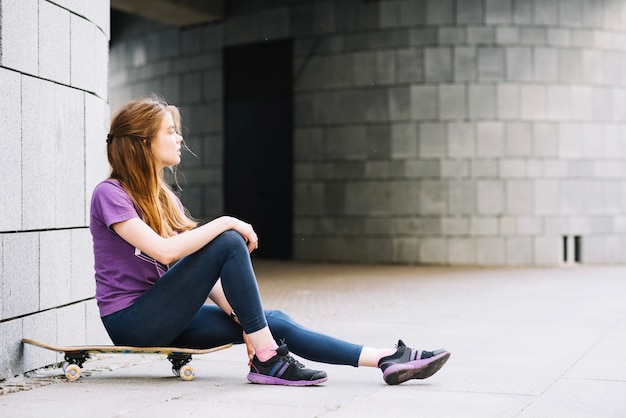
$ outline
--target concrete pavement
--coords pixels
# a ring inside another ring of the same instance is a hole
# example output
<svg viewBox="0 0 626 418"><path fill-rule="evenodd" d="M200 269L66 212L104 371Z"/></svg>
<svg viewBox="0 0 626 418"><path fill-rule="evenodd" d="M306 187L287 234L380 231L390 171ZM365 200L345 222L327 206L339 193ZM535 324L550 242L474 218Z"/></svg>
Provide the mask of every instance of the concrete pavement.
<svg viewBox="0 0 626 418"><path fill-rule="evenodd" d="M4 417L37 417L57 413L66 416L112 417L203 416L318 417L405 416L446 417L626 417L626 267L572 267L556 269L496 269L389 266L321 265L256 261L255 265L266 308L280 308L302 323L329 334L372 346L391 346L401 337L409 346L433 349L442 347L452 351L452 357L439 373L425 381L412 381L394 387L385 384L378 369L323 365L303 360L306 365L326 370L330 380L318 387L300 388L253 385L246 382L245 349L241 346L193 359L196 380L185 383L172 375L168 361L156 355L101 355L86 363L79 382L66 383L60 369L43 369L0 383L4 392L13 392L0 397L0 415Z"/></svg>

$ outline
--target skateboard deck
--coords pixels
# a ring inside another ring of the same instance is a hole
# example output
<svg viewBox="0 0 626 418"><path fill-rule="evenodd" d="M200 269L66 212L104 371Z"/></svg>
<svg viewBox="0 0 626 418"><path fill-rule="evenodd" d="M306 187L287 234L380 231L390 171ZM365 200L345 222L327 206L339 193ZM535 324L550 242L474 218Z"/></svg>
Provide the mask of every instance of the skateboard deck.
<svg viewBox="0 0 626 418"><path fill-rule="evenodd" d="M109 345L59 346L44 343L30 339L23 338L21 342L64 354L65 361L63 365L63 370L68 381L75 381L80 377L83 364L90 356L93 353L114 353L127 354L131 353L158 354L166 355L172 366L173 373L186 381L193 380L194 376L193 368L188 364L192 359L192 355L199 354L206 354L232 347L232 343L207 349L195 349L171 347L142 347Z"/></svg>

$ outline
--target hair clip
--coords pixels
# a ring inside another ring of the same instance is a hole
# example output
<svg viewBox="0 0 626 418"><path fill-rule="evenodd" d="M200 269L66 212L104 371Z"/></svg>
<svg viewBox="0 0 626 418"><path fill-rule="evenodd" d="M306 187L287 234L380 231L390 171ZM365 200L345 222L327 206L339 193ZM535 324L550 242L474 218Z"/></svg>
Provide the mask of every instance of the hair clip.
<svg viewBox="0 0 626 418"><path fill-rule="evenodd" d="M111 144L113 137L113 135L111 134L107 134L106 144L107 142L107 144Z"/></svg>

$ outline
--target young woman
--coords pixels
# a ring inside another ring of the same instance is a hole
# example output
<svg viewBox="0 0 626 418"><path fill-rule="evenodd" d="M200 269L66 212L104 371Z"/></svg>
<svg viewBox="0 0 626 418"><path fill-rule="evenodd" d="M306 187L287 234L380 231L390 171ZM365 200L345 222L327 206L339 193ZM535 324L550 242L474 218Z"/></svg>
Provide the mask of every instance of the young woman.
<svg viewBox="0 0 626 418"><path fill-rule="evenodd" d="M318 384L327 380L326 372L307 368L290 355L289 351L313 361L343 365L380 367L386 382L392 385L411 379L425 379L439 370L451 355L445 350L427 351L410 349L400 340L396 348L380 349L353 344L306 329L281 311L263 309L256 280L250 260L250 253L258 248L259 240L252 226L240 220L225 216L199 226L188 216L181 203L164 181L164 169L180 164L182 143L180 114L177 108L157 99L141 99L124 105L113 117L107 140L107 154L111 169L111 176L95 188L91 205L90 228L94 242L96 297L103 323L113 342L118 345L208 348L230 343L247 343L250 371L248 380L254 383L305 386ZM209 297L215 304L205 304Z"/></svg>

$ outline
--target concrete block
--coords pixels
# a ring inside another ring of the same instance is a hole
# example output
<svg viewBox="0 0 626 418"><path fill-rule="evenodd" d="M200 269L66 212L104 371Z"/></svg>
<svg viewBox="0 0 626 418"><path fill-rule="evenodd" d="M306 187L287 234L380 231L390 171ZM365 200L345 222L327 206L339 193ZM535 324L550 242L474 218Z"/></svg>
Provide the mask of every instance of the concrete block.
<svg viewBox="0 0 626 418"><path fill-rule="evenodd" d="M545 86L537 85L524 85L520 87L520 116L525 119L544 119L546 116L547 95Z"/></svg>
<svg viewBox="0 0 626 418"><path fill-rule="evenodd" d="M24 77L22 83L22 177L23 189L22 200L23 228L28 229L43 229L55 226L56 211L55 204L57 197L55 188L63 182L52 182L50 175L56 176L56 161L57 157L56 142L68 139L57 137L57 130L60 124L75 122L68 120L60 120L56 118L56 108L60 105L56 101L56 92L61 88L45 81L29 77ZM65 197L64 193L57 198Z"/></svg>
<svg viewBox="0 0 626 418"><path fill-rule="evenodd" d="M507 180L505 184L506 202L505 212L509 214L534 214L534 182L530 180Z"/></svg>
<svg viewBox="0 0 626 418"><path fill-rule="evenodd" d="M366 182L353 182L345 184L345 214L350 215L378 215L390 213L393 198L389 189L392 186L386 182L376 181L370 181ZM406 196L407 199L411 197Z"/></svg>
<svg viewBox="0 0 626 418"><path fill-rule="evenodd" d="M93 246L91 234L87 228L81 228L79 229L74 229L70 231L70 243L71 253L68 258L70 261L70 299L72 302L94 297L95 293L94 263Z"/></svg>
<svg viewBox="0 0 626 418"><path fill-rule="evenodd" d="M465 28L459 27L438 27L438 45L451 45L464 44L466 41L466 32Z"/></svg>
<svg viewBox="0 0 626 418"><path fill-rule="evenodd" d="M551 120L567 120L571 119L571 106L572 100L570 87L558 85L549 85L547 88L547 102L546 117Z"/></svg>
<svg viewBox="0 0 626 418"><path fill-rule="evenodd" d="M477 122L476 140L477 146L476 151L476 155L480 157L497 157L503 155L504 147L504 124L500 122Z"/></svg>
<svg viewBox="0 0 626 418"><path fill-rule="evenodd" d="M369 121L370 122L378 122L387 121L389 117L389 107L387 94L387 89L379 88L371 89L351 91L344 91L337 93L336 99L337 106L334 110L334 112L330 117L331 121L336 122L349 123Z"/></svg>
<svg viewBox="0 0 626 418"><path fill-rule="evenodd" d="M440 170L441 162L436 159L432 160L428 160L406 161L404 165L405 167L405 171L404 175L409 178L439 178L440 174Z"/></svg>
<svg viewBox="0 0 626 418"><path fill-rule="evenodd" d="M411 48L409 49L401 49L396 51L397 69L397 79L398 83L412 83L424 81L424 53L422 48Z"/></svg>
<svg viewBox="0 0 626 418"><path fill-rule="evenodd" d="M356 63L350 53L345 55L318 56L312 57L298 79L298 88L307 90L314 89L334 87L346 87L351 85L354 77L353 74L370 72L374 69L362 61Z"/></svg>
<svg viewBox="0 0 626 418"><path fill-rule="evenodd" d="M99 310L95 298L84 302L85 306L86 334L86 344L103 345L111 345L112 341L108 335L100 317Z"/></svg>
<svg viewBox="0 0 626 418"><path fill-rule="evenodd" d="M364 126L342 126L334 128L327 128L325 131L325 142L324 153L325 157L332 160L341 159L353 160L356 159L361 160L367 158L367 150L366 131Z"/></svg>
<svg viewBox="0 0 626 418"><path fill-rule="evenodd" d="M554 82L558 80L559 73L558 60L558 51L553 48L542 48L538 47L534 49L534 81Z"/></svg>
<svg viewBox="0 0 626 418"><path fill-rule="evenodd" d="M496 113L499 118L508 119L517 118L519 115L520 99L519 90L519 86L515 84L499 84L496 88Z"/></svg>
<svg viewBox="0 0 626 418"><path fill-rule="evenodd" d="M559 49L558 53L559 57L558 61L559 65L559 80L564 83L579 83L583 81L582 60L582 54L580 50L574 49Z"/></svg>
<svg viewBox="0 0 626 418"><path fill-rule="evenodd" d="M4 192L0 194L0 231L17 230L21 228L22 217L21 200L22 181L21 170L22 151L21 142L22 137L20 120L22 120L21 106L15 104L21 103L21 78L18 73L0 68L0 84L2 88L2 100L0 100L0 125L4 127L0 131L0 165L3 169L3 180L7 185L11 185L11 189L19 192L15 193Z"/></svg>
<svg viewBox="0 0 626 418"><path fill-rule="evenodd" d="M455 217L447 216L442 218L441 222L442 234L445 236L456 236L469 235L470 231L470 218L465 216L461 217Z"/></svg>
<svg viewBox="0 0 626 418"><path fill-rule="evenodd" d="M387 190L383 189L384 194L380 194L376 197L379 199L384 199L390 194L390 212L396 215L399 214L413 215L417 213L423 213L420 209L423 197L420 183L413 181L399 180L390 182Z"/></svg>
<svg viewBox="0 0 626 418"><path fill-rule="evenodd" d="M98 79L94 75L99 74L101 70L97 67L103 64L102 59L97 56L101 51L94 47L97 43L96 26L92 23L77 15L71 15L70 25L71 29L71 40L70 44L71 52L71 85L80 89L91 92L96 92ZM105 95L100 97L106 97L106 93Z"/></svg>
<svg viewBox="0 0 626 418"><path fill-rule="evenodd" d="M586 50L581 51L582 73L582 81L586 84L602 84L604 81L604 71L605 67L603 57L603 51Z"/></svg>
<svg viewBox="0 0 626 418"><path fill-rule="evenodd" d="M318 215L324 213L324 185L320 183L306 183L302 184L296 184L294 187L294 215L298 216L309 215Z"/></svg>
<svg viewBox="0 0 626 418"><path fill-rule="evenodd" d="M320 128L296 128L294 131L294 151L295 161L316 161L321 160L324 156L324 130Z"/></svg>
<svg viewBox="0 0 626 418"><path fill-rule="evenodd" d="M494 217L478 217L474 216L470 218L470 231L472 236L495 236L499 234L499 220Z"/></svg>
<svg viewBox="0 0 626 418"><path fill-rule="evenodd" d="M91 200L91 195L93 190L97 184L108 176L109 172L109 167L106 152L106 135L109 131L110 108L103 99L88 94L83 97L85 97L84 117L85 135L85 188L86 192L85 203L85 222L89 218L88 213Z"/></svg>
<svg viewBox="0 0 626 418"><path fill-rule="evenodd" d="M469 123L452 123L448 125L447 134L447 152L449 157L457 158L460 157L473 157L476 149L476 140L474 132L474 125Z"/></svg>
<svg viewBox="0 0 626 418"><path fill-rule="evenodd" d="M439 90L436 86L422 85L411 86L411 104L412 118L416 120L428 120L437 119L438 115Z"/></svg>
<svg viewBox="0 0 626 418"><path fill-rule="evenodd" d="M506 123L505 144L505 155L513 157L523 157L532 155L533 136L531 123L517 122Z"/></svg>
<svg viewBox="0 0 626 418"><path fill-rule="evenodd" d="M583 147L582 126L578 123L567 123L558 125L559 131L558 130L559 150L559 155L567 159L572 158L581 158L583 155Z"/></svg>
<svg viewBox="0 0 626 418"><path fill-rule="evenodd" d="M400 263L409 264L417 263L419 259L419 240L416 238L395 238L392 242L393 247L392 251L392 262L396 263Z"/></svg>
<svg viewBox="0 0 626 418"><path fill-rule="evenodd" d="M44 78L56 81L62 84L70 84L70 12L51 3L47 2L42 2L39 11L39 75Z"/></svg>
<svg viewBox="0 0 626 418"><path fill-rule="evenodd" d="M467 29L467 38L468 44L473 45L491 45L495 43L495 32L493 27L477 26L468 26Z"/></svg>
<svg viewBox="0 0 626 418"><path fill-rule="evenodd" d="M515 27L497 27L495 35L496 39L496 43L499 45L504 45L509 44L511 45L520 43L520 35L519 28Z"/></svg>
<svg viewBox="0 0 626 418"><path fill-rule="evenodd" d="M83 345L87 343L86 332L86 314L85 303L83 302L55 309L57 316L57 335L59 335L59 344L64 345Z"/></svg>
<svg viewBox="0 0 626 418"><path fill-rule="evenodd" d="M532 145L533 155L536 157L555 157L559 155L559 135L558 137L559 128L556 123L535 123L533 126Z"/></svg>
<svg viewBox="0 0 626 418"><path fill-rule="evenodd" d="M613 112L613 108L611 100L611 91L609 88L595 87L593 90L593 108L592 113L594 121L609 121L611 116Z"/></svg>
<svg viewBox="0 0 626 418"><path fill-rule="evenodd" d="M476 201L477 213L483 215L497 215L504 212L505 204L505 194L503 181L498 180L480 180L476 182L476 193L477 191Z"/></svg>
<svg viewBox="0 0 626 418"><path fill-rule="evenodd" d="M415 124L411 123L405 123L401 124L393 124L391 127L391 158L403 158L416 157L418 154L418 147L417 128Z"/></svg>
<svg viewBox="0 0 626 418"><path fill-rule="evenodd" d="M422 157L442 157L446 155L446 124L440 123L424 123L419 126L419 155Z"/></svg>
<svg viewBox="0 0 626 418"><path fill-rule="evenodd" d="M471 173L473 178L492 178L498 176L498 167L497 160L491 159L477 159L471 161Z"/></svg>
<svg viewBox="0 0 626 418"><path fill-rule="evenodd" d="M22 319L17 319L5 322L0 322L0 334L2 337L0 340L0 379L4 380L12 377L22 372L20 359L22 355L22 345L21 341L22 323Z"/></svg>
<svg viewBox="0 0 626 418"><path fill-rule="evenodd" d="M552 46L561 47L571 47L571 31L567 29L555 28L548 28L546 33L547 35L547 41L548 45Z"/></svg>
<svg viewBox="0 0 626 418"><path fill-rule="evenodd" d="M485 23L490 24L503 24L512 22L513 0L486 0L485 7Z"/></svg>
<svg viewBox="0 0 626 418"><path fill-rule="evenodd" d="M419 262L427 264L431 263L444 264L448 258L446 239L431 237L427 237L420 240L419 253Z"/></svg>
<svg viewBox="0 0 626 418"><path fill-rule="evenodd" d="M410 45L416 47L431 46L437 44L437 32L436 28L427 27L425 28L411 28L409 33Z"/></svg>
<svg viewBox="0 0 626 418"><path fill-rule="evenodd" d="M475 264L476 258L474 240L469 238L449 238L447 241L447 263L453 265L471 265Z"/></svg>
<svg viewBox="0 0 626 418"><path fill-rule="evenodd" d="M454 69L453 73L455 81L475 81L477 78L477 49L474 47L454 47L453 52Z"/></svg>
<svg viewBox="0 0 626 418"><path fill-rule="evenodd" d="M355 86L368 86L374 84L375 80L374 70L375 60L375 53L370 51L364 52L357 52L353 54L352 59L353 71L352 78ZM308 89L317 87L305 78L302 83L298 80L297 88ZM324 83L324 79L315 74L315 69L309 71L309 64L302 74L311 74L308 78L315 77L319 79L318 83Z"/></svg>
<svg viewBox="0 0 626 418"><path fill-rule="evenodd" d="M504 252L505 244L504 246L505 238L495 237L483 237L475 239L476 257L476 264L484 266L490 266L503 265L505 261L505 256Z"/></svg>
<svg viewBox="0 0 626 418"><path fill-rule="evenodd" d="M527 161L524 159L503 159L499 161L499 172L501 178L522 178L527 177Z"/></svg>
<svg viewBox="0 0 626 418"><path fill-rule="evenodd" d="M3 304L2 319L7 319L39 311L39 263L33 263L32 260L39 260L39 233L33 232L21 232L23 233L6 234L2 235L2 251L3 271L1 288Z"/></svg>
<svg viewBox="0 0 626 418"><path fill-rule="evenodd" d="M513 1L513 22L516 24L529 25L533 23L533 1Z"/></svg>
<svg viewBox="0 0 626 418"><path fill-rule="evenodd" d="M54 126L51 145L54 149L53 158L48 155L40 155L40 157L53 161L55 177L53 191L55 195L55 227L70 227L86 225L85 213L87 204L85 198L85 104L84 93L70 88L54 85L52 103L54 115L54 122L49 126ZM72 172L71 176L64 175L68 172ZM44 127L47 132L51 127Z"/></svg>
<svg viewBox="0 0 626 418"><path fill-rule="evenodd" d="M594 31L583 29L578 30L572 30L570 38L572 46L578 48L582 48L584 52L588 52L584 50L587 48L602 47L596 44L596 39L602 40L602 36L596 36Z"/></svg>
<svg viewBox="0 0 626 418"><path fill-rule="evenodd" d="M447 213L457 215L466 214L470 215L476 213L476 184L474 181L466 180L451 180L447 182L447 195L448 199L447 206Z"/></svg>
<svg viewBox="0 0 626 418"><path fill-rule="evenodd" d="M505 70L506 66L505 59L505 51L503 48L493 47L480 47L478 50L478 79L482 81L501 81L505 79Z"/></svg>
<svg viewBox="0 0 626 418"><path fill-rule="evenodd" d="M534 239L530 237L507 237L505 240L506 249L505 258L506 265L517 266L527 266L533 264L534 246Z"/></svg>
<svg viewBox="0 0 626 418"><path fill-rule="evenodd" d="M584 190L585 185L584 181L578 180L561 180L559 184L559 207L561 215L574 215L583 213L585 205L584 201L585 197L584 193L581 193L581 190Z"/></svg>
<svg viewBox="0 0 626 418"><path fill-rule="evenodd" d="M71 260L71 234L69 230L58 230L40 232L39 243L39 308L43 310L67 304L71 301L71 263L67 261Z"/></svg>
<svg viewBox="0 0 626 418"><path fill-rule="evenodd" d="M450 24L454 22L454 6L455 2L452 0L427 0L426 15L426 23L430 25Z"/></svg>
<svg viewBox="0 0 626 418"><path fill-rule="evenodd" d="M456 22L460 24L478 24L483 23L483 2L480 0L465 0L457 3L456 8Z"/></svg>
<svg viewBox="0 0 626 418"><path fill-rule="evenodd" d="M444 47L438 48L425 48L424 55L425 80L429 82L443 82L452 80L452 52L450 48Z"/></svg>
<svg viewBox="0 0 626 418"><path fill-rule="evenodd" d="M557 215L559 212L559 181L555 180L550 180L538 179L534 181L534 192L532 201L534 205L532 213L539 215Z"/></svg>
<svg viewBox="0 0 626 418"><path fill-rule="evenodd" d="M84 16L86 16L89 20L93 22L102 30L108 40L110 37L110 6L107 2L97 1L86 1L81 3L85 11Z"/></svg>
<svg viewBox="0 0 626 418"><path fill-rule="evenodd" d="M546 28L540 27L522 27L520 31L520 40L523 45L529 45L533 46L538 45L545 45L547 42L547 33Z"/></svg>
<svg viewBox="0 0 626 418"><path fill-rule="evenodd" d="M468 87L469 103L469 116L472 120L481 119L494 119L496 116L496 88L492 85L473 84Z"/></svg>
<svg viewBox="0 0 626 418"><path fill-rule="evenodd" d="M553 266L558 265L562 262L562 255L563 251L562 244L562 240L561 236L550 236L546 237L534 237L534 263L537 265Z"/></svg>
<svg viewBox="0 0 626 418"><path fill-rule="evenodd" d="M58 344L57 325L57 316L54 310L40 312L23 318L22 323L22 334L23 338L27 338L51 344ZM22 366L22 371L30 371L48 365L63 361L62 354L25 344L23 353Z"/></svg>
<svg viewBox="0 0 626 418"><path fill-rule="evenodd" d="M534 8L534 23L538 25L556 26L558 22L558 6L559 0L533 0Z"/></svg>
<svg viewBox="0 0 626 418"><path fill-rule="evenodd" d="M399 20L401 26L413 26L422 25L426 23L426 16L427 0L418 0L407 2L403 1L398 3L399 11Z"/></svg>
<svg viewBox="0 0 626 418"><path fill-rule="evenodd" d="M531 81L533 78L533 64L532 49L528 47L511 47L506 49L506 79L510 81Z"/></svg>
<svg viewBox="0 0 626 418"><path fill-rule="evenodd" d="M373 160L380 159L388 159L391 155L391 143L390 139L392 136L392 128L387 124L382 124L378 125L370 125L366 126L367 156L368 158Z"/></svg>
<svg viewBox="0 0 626 418"><path fill-rule="evenodd" d="M39 45L38 33L39 33L38 10L39 0L5 0L0 6L1 25L0 33L2 40L2 53L0 57L0 63L2 67L10 68L26 74L34 75L38 74Z"/></svg>
<svg viewBox="0 0 626 418"><path fill-rule="evenodd" d="M389 106L388 111L390 120L393 121L409 120L412 116L412 92L411 87L405 86L399 87L389 88L387 94L388 96L387 101ZM428 106L428 103L422 102L419 104Z"/></svg>
<svg viewBox="0 0 626 418"><path fill-rule="evenodd" d="M447 191L446 186L446 182L435 180L425 180L419 183L419 214L437 214L446 213L447 209L447 203L448 199L446 195Z"/></svg>
<svg viewBox="0 0 626 418"><path fill-rule="evenodd" d="M375 82L378 84L391 84L396 82L396 75L397 71L396 66L395 52L389 51L378 51L375 55Z"/></svg>
<svg viewBox="0 0 626 418"><path fill-rule="evenodd" d="M468 178L470 175L470 165L468 160L443 160L441 164L441 177L445 179L446 178L451 178L455 179L462 178Z"/></svg>
<svg viewBox="0 0 626 418"><path fill-rule="evenodd" d="M466 98L466 88L462 85L441 85L439 88L439 117L442 119L454 119L452 120L464 119L467 117Z"/></svg>

